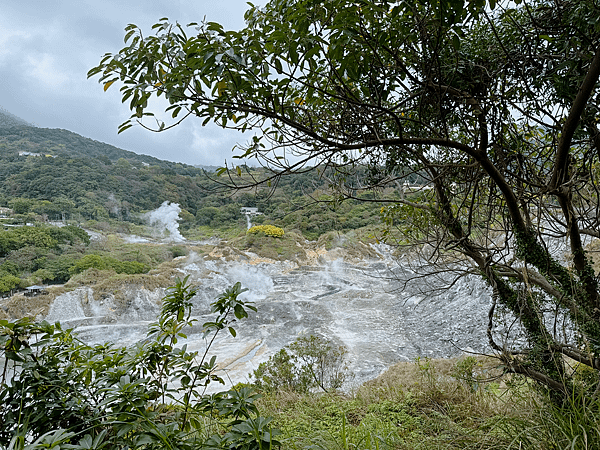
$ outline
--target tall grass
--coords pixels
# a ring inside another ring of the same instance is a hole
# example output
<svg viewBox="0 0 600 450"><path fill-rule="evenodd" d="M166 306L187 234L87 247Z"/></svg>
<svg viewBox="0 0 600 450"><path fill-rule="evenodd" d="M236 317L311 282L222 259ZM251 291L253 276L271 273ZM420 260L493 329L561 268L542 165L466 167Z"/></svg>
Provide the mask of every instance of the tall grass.
<svg viewBox="0 0 600 450"><path fill-rule="evenodd" d="M580 395L573 395L560 405L552 401L549 397L540 395L536 398L534 407L530 415L518 421L520 432L516 434L510 448L515 449L550 449L593 450L600 449L600 401Z"/></svg>
<svg viewBox="0 0 600 450"><path fill-rule="evenodd" d="M461 365L462 360L421 360L416 363L399 364L380 377L348 394L300 394L284 392L265 394L260 403L263 414L275 417L275 422L284 434L284 448L330 450L369 449L506 449L513 443L515 434L520 432L524 412L530 410L525 397L514 397L503 383L484 382L483 376L490 380L497 373L492 360L482 359L466 365ZM465 377L470 370L470 378Z"/></svg>
<svg viewBox="0 0 600 450"><path fill-rule="evenodd" d="M574 395L559 405L530 381L516 376L500 378L501 372L492 358L464 358L445 360L420 359L413 363L402 363L393 367L380 377L347 394L301 394L282 392L266 395L260 402L265 415L273 416L284 434L284 448L327 450L374 449L517 450L587 450L600 449L600 401L589 396Z"/></svg>

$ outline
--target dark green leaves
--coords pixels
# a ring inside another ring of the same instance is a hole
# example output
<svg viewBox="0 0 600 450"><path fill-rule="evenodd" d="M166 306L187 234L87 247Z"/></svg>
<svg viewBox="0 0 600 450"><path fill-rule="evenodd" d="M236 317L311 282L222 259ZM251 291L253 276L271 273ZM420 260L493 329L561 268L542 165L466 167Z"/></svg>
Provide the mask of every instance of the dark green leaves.
<svg viewBox="0 0 600 450"><path fill-rule="evenodd" d="M0 385L0 424L0 446L12 448L20 436L26 437L34 448L94 449L111 448L205 448L218 439L216 435L207 440L206 429L219 430L226 436L223 441L235 448L245 445L255 448L259 445L279 445L272 437L278 434L259 414L254 402L259 395L246 387L212 395L202 395L203 388L212 382L224 383L217 373L217 357L207 355L214 337L225 326L234 338L236 333L229 316L248 317L245 308L255 309L237 298L244 291L239 283L228 289L212 307L220 314L208 325L213 335L203 355L175 346L178 337L184 337L195 321L191 316L192 300L196 291L185 278L167 291L158 321L150 326L147 340L131 348L120 348L107 344L90 347L73 338L71 330L62 330L59 324L36 323L27 318L12 322L0 319L0 355L11 362L5 367Z"/></svg>

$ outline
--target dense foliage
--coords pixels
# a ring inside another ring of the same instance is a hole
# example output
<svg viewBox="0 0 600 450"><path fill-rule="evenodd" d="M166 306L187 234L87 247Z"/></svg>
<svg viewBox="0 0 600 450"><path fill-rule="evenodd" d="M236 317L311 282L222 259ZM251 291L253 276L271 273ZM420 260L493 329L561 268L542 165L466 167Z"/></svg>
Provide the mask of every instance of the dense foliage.
<svg viewBox="0 0 600 450"><path fill-rule="evenodd" d="M81 228L71 225L60 227L37 225L39 226L14 227L4 230L0 230L0 293L4 293L29 284L47 282L61 283L67 281L74 272L75 264L90 243L89 235Z"/></svg>
<svg viewBox="0 0 600 450"><path fill-rule="evenodd" d="M276 192L267 186L223 195L222 183L214 180L214 174L191 166L163 161L150 157L138 155L62 130L19 126L0 129L0 206L10 206L20 221L49 220L69 220L105 222L111 220L121 220L137 223L143 222L142 212L157 208L165 201L178 203L182 209L180 226L184 231L199 227L206 227L217 230L236 228L242 229L247 222L239 209L244 206L257 208L266 215L255 219L256 223L266 222L282 227L299 230L308 238L313 239L330 230L356 229L379 221L376 207L365 207L351 200L340 205L330 191L330 172L310 173L281 181ZM239 178L248 181L265 176L270 171L246 167ZM316 201L328 201L327 209L316 205ZM37 153L41 156L19 155L19 152Z"/></svg>
<svg viewBox="0 0 600 450"><path fill-rule="evenodd" d="M346 381L350 378L345 357L347 352L346 348L319 336L312 335L308 336L302 336L273 355L265 362L261 363L257 369L253 371L254 384L262 391L307 393L316 389L325 392L334 392L342 387Z"/></svg>
<svg viewBox="0 0 600 450"><path fill-rule="evenodd" d="M185 449L210 448L264 449L277 447L276 432L268 418L260 417L254 402L258 396L245 386L214 394L204 394L203 390L212 382L223 383L217 372L216 357L209 356L210 345L218 333L224 330L235 336L234 321L247 317L247 311L256 308L238 298L243 291L239 283L228 289L211 306L215 319L202 325L208 344L203 352L187 352L186 346L178 347L176 342L183 338L196 321L190 317L191 300L196 290L183 281L178 281L163 300L162 310L157 322L149 325L148 339L131 348L116 347L110 344L90 346L79 341L73 330L63 330L59 324L37 323L24 319L14 322L0 321L0 348L3 358L3 367L0 383L0 446L13 449L34 448L75 449L108 448Z"/></svg>
<svg viewBox="0 0 600 450"><path fill-rule="evenodd" d="M257 225L252 227L247 230L247 234L255 234L262 233L267 236L276 237L282 237L284 234L284 230L278 227L270 225Z"/></svg>
<svg viewBox="0 0 600 450"><path fill-rule="evenodd" d="M237 179L235 167L226 181L238 189L262 182L275 183L285 175L306 171L310 163L329 166L338 199L358 199L366 191L389 204L383 212L390 227L397 226L407 236L401 241L416 244L433 270L479 273L488 283L493 294L487 329L490 345L509 371L526 375L554 391L557 397L568 397L575 387L572 361L590 367L595 381L585 395L600 395L600 291L584 236L599 237L600 185L597 178L600 161L599 97L600 59L600 8L593 0L465 1L352 1L272 0L263 7L249 6L244 30L228 32L218 23L191 24L188 28L164 19L154 26L154 34L143 34L134 24L126 27L126 46L116 54L107 54L88 76L98 76L106 89L117 84L132 113L120 131L148 118L158 121L158 132L189 116L239 130L253 129L257 134L238 156L257 160L276 171L257 180ZM155 118L149 99L155 95L167 99L166 117ZM399 195L404 191L415 193L409 177L418 174L428 183L417 198ZM557 237L571 250L566 258L553 251ZM383 191L396 188L399 196L386 199L380 197Z"/></svg>
<svg viewBox="0 0 600 450"><path fill-rule="evenodd" d="M113 270L117 273L123 273L130 274L143 273L147 272L149 268L146 264L136 261L119 261L118 259L108 256L104 256L93 254L89 254L84 256L76 262L70 270L73 273L80 273L90 268L94 268L100 270Z"/></svg>

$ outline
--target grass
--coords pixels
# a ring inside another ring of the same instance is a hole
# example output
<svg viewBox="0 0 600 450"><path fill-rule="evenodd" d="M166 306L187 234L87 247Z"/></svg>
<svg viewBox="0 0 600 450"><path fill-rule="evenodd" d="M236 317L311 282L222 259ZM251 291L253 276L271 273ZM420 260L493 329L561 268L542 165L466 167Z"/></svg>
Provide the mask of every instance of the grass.
<svg viewBox="0 0 600 450"><path fill-rule="evenodd" d="M589 450L600 448L600 401L591 397L573 397L559 405L554 403L531 382L518 376L504 376L495 359L483 357L464 357L457 359L439 360L419 359L414 363L399 363L378 378L366 383L349 394L299 394L287 392L265 393L259 404L263 415L273 416L276 424L283 432L283 448L336 450L363 449L406 449L427 450L431 449L524 450L556 450L560 449Z"/></svg>
<svg viewBox="0 0 600 450"><path fill-rule="evenodd" d="M600 402L598 398L573 396L559 406L545 396L533 397L534 403L533 413L520 421L520 432L515 440L519 442L525 448L588 450L600 449Z"/></svg>
<svg viewBox="0 0 600 450"><path fill-rule="evenodd" d="M421 360L416 363L402 363L395 366L377 379L367 383L350 394L312 394L302 395L285 392L267 394L260 400L261 414L273 416L276 424L283 432L284 448L300 449L508 449L513 442L516 428L524 423L524 414L534 411L525 396L515 397L507 387L497 381L485 383L480 381L499 374L493 359L479 358L475 364L467 364L472 370L468 381L462 360ZM480 380L479 384L473 389L472 380Z"/></svg>

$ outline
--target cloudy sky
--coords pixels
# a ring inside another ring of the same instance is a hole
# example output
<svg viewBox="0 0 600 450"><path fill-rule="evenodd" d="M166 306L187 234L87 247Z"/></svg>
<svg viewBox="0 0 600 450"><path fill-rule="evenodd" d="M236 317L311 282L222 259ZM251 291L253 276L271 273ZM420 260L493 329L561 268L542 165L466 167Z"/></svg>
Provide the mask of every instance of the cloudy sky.
<svg viewBox="0 0 600 450"><path fill-rule="evenodd" d="M199 121L190 119L174 129L158 134L134 127L117 136L117 127L129 117L130 113L127 107L121 103L118 89L110 89L105 93L96 78L87 80L86 73L108 52L117 53L123 46L124 27L133 22L150 35L151 25L163 17L185 24L204 19L218 22L228 29L239 29L244 26L243 15L247 7L246 0L56 0L0 0L0 107L39 127L61 128L138 153L150 155L163 159L191 164L221 165L234 154L231 150L237 142L246 142L251 136L209 125L201 127ZM265 1L252 1L257 5L264 5Z"/></svg>

